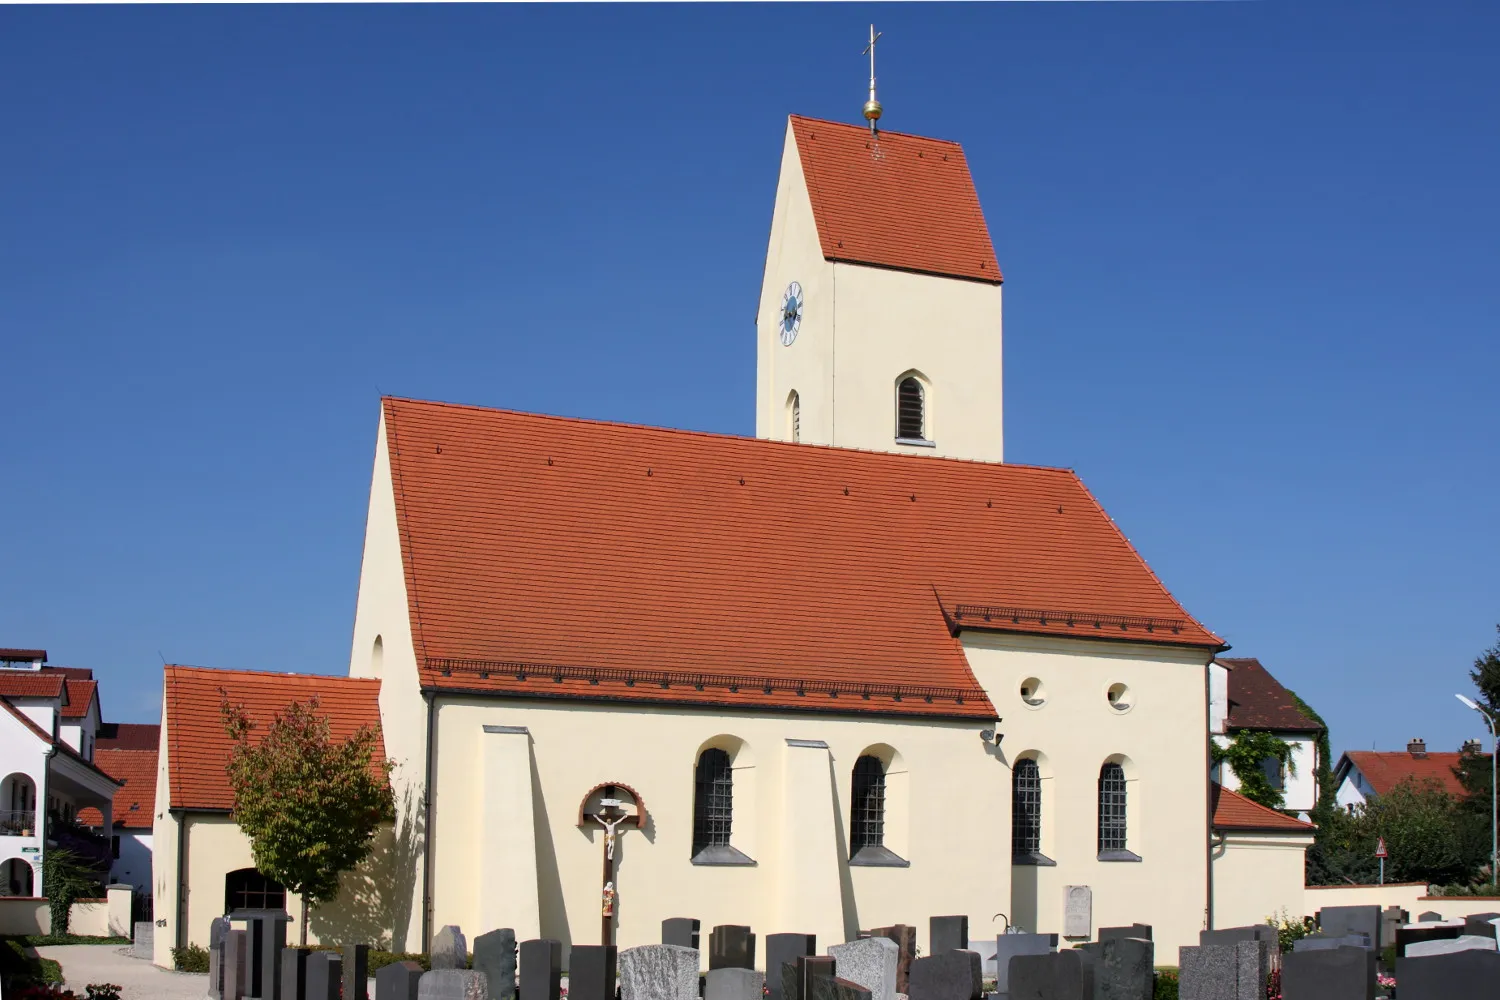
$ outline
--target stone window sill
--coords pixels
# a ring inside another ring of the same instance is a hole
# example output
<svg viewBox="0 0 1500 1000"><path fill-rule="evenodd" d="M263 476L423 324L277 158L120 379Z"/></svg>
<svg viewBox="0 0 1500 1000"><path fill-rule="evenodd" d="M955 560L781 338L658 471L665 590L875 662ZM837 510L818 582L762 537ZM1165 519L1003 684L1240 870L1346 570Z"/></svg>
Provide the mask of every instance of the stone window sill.
<svg viewBox="0 0 1500 1000"><path fill-rule="evenodd" d="M1056 867L1056 862L1040 852L1029 852L1012 856L1012 866L1025 866Z"/></svg>
<svg viewBox="0 0 1500 1000"><path fill-rule="evenodd" d="M910 862L900 857L886 847L873 845L863 847L852 856L849 861L850 866L887 867L898 867L903 868L910 867Z"/></svg>
<svg viewBox="0 0 1500 1000"><path fill-rule="evenodd" d="M920 438L909 438L897 437L895 440L897 444L902 445L931 448L936 448L936 442Z"/></svg>
<svg viewBox="0 0 1500 1000"><path fill-rule="evenodd" d="M1142 862L1142 857L1128 850L1120 849L1100 850L1097 859L1102 862Z"/></svg>
<svg viewBox="0 0 1500 1000"><path fill-rule="evenodd" d="M690 859L693 865L712 866L736 866L741 867L756 866L758 863L731 845L710 845L702 849Z"/></svg>

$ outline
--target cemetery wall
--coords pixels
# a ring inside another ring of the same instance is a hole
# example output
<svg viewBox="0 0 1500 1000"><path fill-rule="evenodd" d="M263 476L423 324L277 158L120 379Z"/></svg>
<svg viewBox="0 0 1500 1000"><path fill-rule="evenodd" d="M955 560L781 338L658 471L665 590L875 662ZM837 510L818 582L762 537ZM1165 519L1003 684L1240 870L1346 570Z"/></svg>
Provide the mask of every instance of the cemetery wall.
<svg viewBox="0 0 1500 1000"><path fill-rule="evenodd" d="M69 932L76 935L105 937L110 935L109 918L109 909L107 899L97 899L77 900L71 905L69 915Z"/></svg>
<svg viewBox="0 0 1500 1000"><path fill-rule="evenodd" d="M623 947L658 942L662 919L696 916L704 927L730 923L816 934L821 942L844 942L861 928L922 921L930 914L967 914L973 927L993 927L992 914L1007 908L1009 866L991 861L1007 845L1010 811L1008 772L972 722L563 703L444 698L438 704L434 849L434 928L453 923L468 928L516 927L518 936L538 933L565 942L596 943L599 935L602 832L576 825L583 796L604 781L626 783L643 798L650 818L645 831L623 829L618 844L618 943ZM710 745L729 752L734 773L732 845L756 862L750 866L710 866L691 863L695 763ZM852 765L866 752L881 756L888 766L887 843L910 867L850 867L848 841ZM789 746L788 739L826 742L826 746ZM524 866L516 848L531 840Z"/></svg>
<svg viewBox="0 0 1500 1000"><path fill-rule="evenodd" d="M1259 924L1284 912L1293 919L1309 914L1304 898L1305 853L1314 841L1310 834L1225 833L1221 845L1214 851L1213 870L1214 926L1219 929Z"/></svg>
<svg viewBox="0 0 1500 1000"><path fill-rule="evenodd" d="M1028 931L1063 931L1065 886L1091 886L1093 927L1150 923L1162 954L1175 954L1178 946L1195 944L1208 916L1208 755L1205 738L1208 708L1207 653L1201 650L965 631L961 636L968 661L1003 719L1002 773L969 790L971 802L986 794L1010 803L1012 762L1023 756L1036 757L1043 785L1041 851L1055 866L1013 866L1009 917ZM1105 762L1120 763L1127 783L1127 848L1139 861L1099 860L1098 780ZM1003 860L1009 841L996 833L990 849ZM1116 693L1129 703L1110 702L1109 691L1117 684Z"/></svg>
<svg viewBox="0 0 1500 1000"><path fill-rule="evenodd" d="M50 912L47 900L38 898L18 897L0 897L0 935L20 935L47 934L50 928Z"/></svg>
<svg viewBox="0 0 1500 1000"><path fill-rule="evenodd" d="M1375 905L1382 907L1399 906L1407 910L1413 921L1422 912L1438 912L1448 919L1464 918L1475 913L1500 912L1500 897L1433 896L1428 893L1428 885L1424 883L1388 883L1384 885L1337 886L1306 886L1305 903L1309 914L1329 906Z"/></svg>

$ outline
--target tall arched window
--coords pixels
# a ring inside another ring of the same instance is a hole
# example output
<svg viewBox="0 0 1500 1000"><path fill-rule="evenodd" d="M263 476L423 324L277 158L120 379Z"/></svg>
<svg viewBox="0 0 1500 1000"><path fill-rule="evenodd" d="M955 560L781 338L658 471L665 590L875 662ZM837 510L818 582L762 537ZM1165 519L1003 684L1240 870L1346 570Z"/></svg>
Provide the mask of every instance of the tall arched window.
<svg viewBox="0 0 1500 1000"><path fill-rule="evenodd" d="M225 877L225 914L238 909L285 909L285 889L281 884L264 875L254 868L247 868L229 872Z"/></svg>
<svg viewBox="0 0 1500 1000"><path fill-rule="evenodd" d="M371 660L371 673L374 678L381 678L383 671L383 636L377 635L374 640L372 645Z"/></svg>
<svg viewBox="0 0 1500 1000"><path fill-rule="evenodd" d="M886 776L883 763L878 757L866 755L857 759L853 771L850 844L851 853L858 853L862 848L883 846L884 834Z"/></svg>
<svg viewBox="0 0 1500 1000"><path fill-rule="evenodd" d="M914 376L906 376L897 385L897 438L903 440L926 441L924 389L920 381Z"/></svg>
<svg viewBox="0 0 1500 1000"><path fill-rule="evenodd" d="M790 440L795 443L800 441L800 395L794 390L789 394L787 408L788 432Z"/></svg>
<svg viewBox="0 0 1500 1000"><path fill-rule="evenodd" d="M1032 758L1024 758L1016 762L1013 772L1012 858L1024 863L1040 858L1042 789L1038 762Z"/></svg>
<svg viewBox="0 0 1500 1000"><path fill-rule="evenodd" d="M1098 798L1098 847L1101 857L1108 852L1125 852L1127 848L1127 788L1124 770L1120 764L1111 762L1103 765L1099 775Z"/></svg>
<svg viewBox="0 0 1500 1000"><path fill-rule="evenodd" d="M695 856L708 847L728 846L731 838L733 802L733 777L729 755L722 749L710 748L703 751L698 760L695 773L695 790L693 844L692 851Z"/></svg>

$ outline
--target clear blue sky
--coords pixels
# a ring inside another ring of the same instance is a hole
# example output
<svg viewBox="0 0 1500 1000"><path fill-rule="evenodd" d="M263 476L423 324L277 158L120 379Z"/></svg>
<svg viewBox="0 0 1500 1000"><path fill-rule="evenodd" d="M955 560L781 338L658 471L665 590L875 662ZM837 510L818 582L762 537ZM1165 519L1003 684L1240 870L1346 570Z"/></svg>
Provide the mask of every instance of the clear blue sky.
<svg viewBox="0 0 1500 1000"><path fill-rule="evenodd" d="M921 5L0 7L0 364L8 389L0 433L0 645L45 645L55 662L94 667L105 679L105 713L121 721L157 717L161 661L335 673L346 668L380 392L743 434L753 433L754 314L786 114L857 120L866 78L859 51L870 18L883 30L880 85L889 127L963 141L1005 273L1007 457L1076 468L1185 606L1323 711L1337 749L1402 746L1413 735L1446 750L1481 729L1452 697L1500 621L1496 384L1500 306L1500 4L1476 2Z"/></svg>

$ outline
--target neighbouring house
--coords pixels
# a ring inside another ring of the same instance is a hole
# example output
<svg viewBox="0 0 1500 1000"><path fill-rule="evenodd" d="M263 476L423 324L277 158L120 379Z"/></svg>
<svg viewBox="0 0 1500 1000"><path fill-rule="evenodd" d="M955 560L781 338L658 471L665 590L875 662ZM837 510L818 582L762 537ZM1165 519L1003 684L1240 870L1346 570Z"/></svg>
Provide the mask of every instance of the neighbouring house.
<svg viewBox="0 0 1500 1000"><path fill-rule="evenodd" d="M1261 805L1217 783L1212 788L1214 841L1212 847L1213 922L1216 927L1235 927L1261 923L1283 912L1294 919L1304 916L1305 854L1314 842L1315 825Z"/></svg>
<svg viewBox="0 0 1500 1000"><path fill-rule="evenodd" d="M110 875L113 882L132 886L140 898L149 899L151 895L153 829L160 725L151 724L103 723L99 728L93 759L101 769L121 783L114 797L112 828L109 832L113 858ZM83 823L103 832L102 819L97 810L89 809L79 814Z"/></svg>
<svg viewBox="0 0 1500 1000"><path fill-rule="evenodd" d="M104 867L111 854L109 840L90 831L80 819L80 811L95 809L106 827L112 822L114 796L121 786L92 760L100 715L97 685L87 671L46 666L46 650L0 648L0 773L0 894L12 896L43 896L41 860L46 850L63 846Z"/></svg>
<svg viewBox="0 0 1500 1000"><path fill-rule="evenodd" d="M1292 746L1289 768L1272 757L1262 764L1273 786L1283 791L1285 810L1295 811L1305 820L1318 801L1319 790L1317 778L1319 737L1324 727L1302 711L1292 693L1282 686L1257 658L1218 657L1214 662L1211 685L1214 690L1210 714L1212 739L1223 747L1240 731L1264 731ZM1229 767L1216 765L1212 774L1228 791L1239 791L1240 780Z"/></svg>
<svg viewBox="0 0 1500 1000"><path fill-rule="evenodd" d="M1340 757L1333 774L1336 790L1336 803L1350 810L1390 791L1404 781L1435 781L1448 793L1461 797L1467 793L1454 770L1467 751L1487 759L1488 755L1478 751L1478 744L1466 745L1465 750L1457 752L1428 752L1424 739L1412 739L1404 751L1347 751Z"/></svg>

